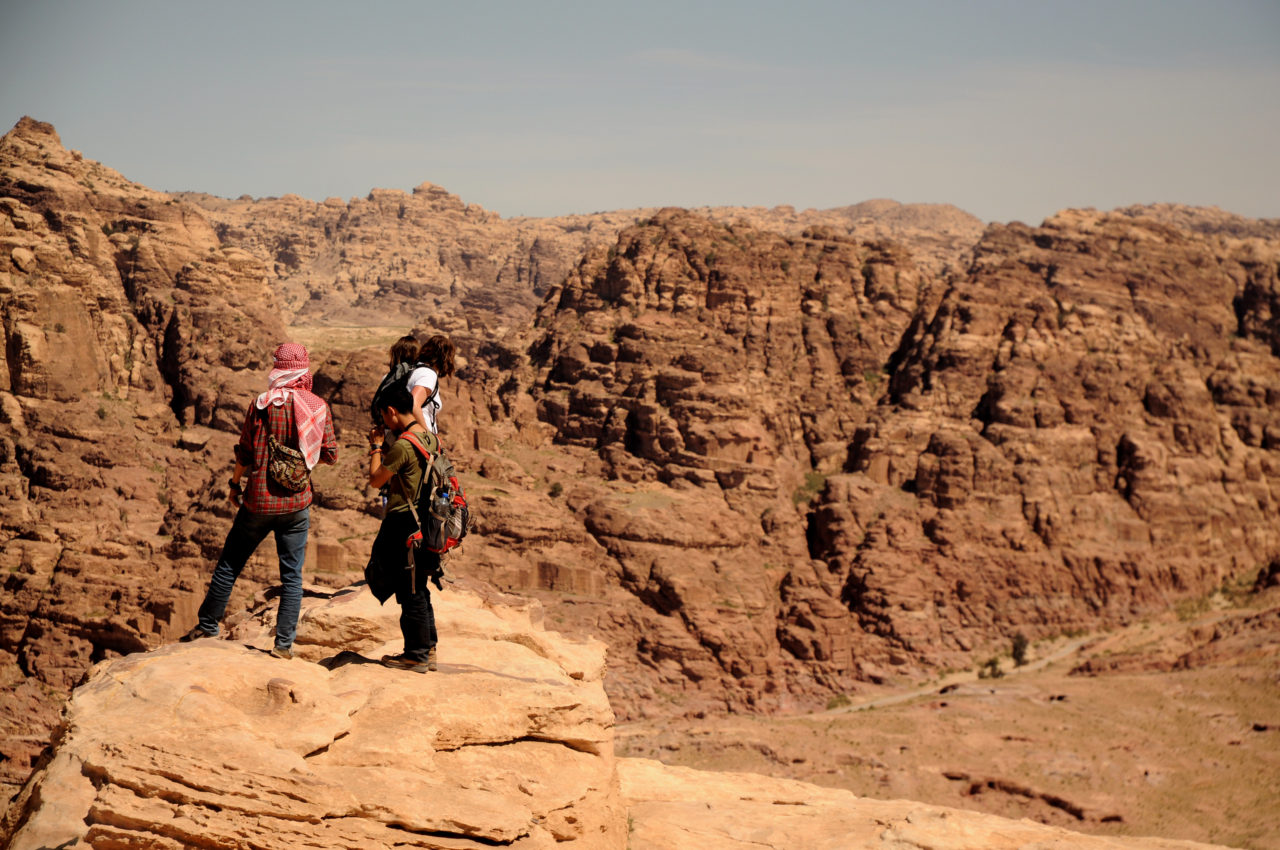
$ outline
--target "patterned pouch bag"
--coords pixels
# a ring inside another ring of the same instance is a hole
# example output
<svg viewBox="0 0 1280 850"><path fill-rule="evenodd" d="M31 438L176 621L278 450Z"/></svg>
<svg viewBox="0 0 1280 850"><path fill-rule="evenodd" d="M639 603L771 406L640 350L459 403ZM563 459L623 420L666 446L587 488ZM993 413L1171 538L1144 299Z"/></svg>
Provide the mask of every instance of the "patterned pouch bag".
<svg viewBox="0 0 1280 850"><path fill-rule="evenodd" d="M277 440L273 434L268 436L268 476L285 490L292 493L302 492L307 486L310 474L303 455L300 451L289 447Z"/></svg>

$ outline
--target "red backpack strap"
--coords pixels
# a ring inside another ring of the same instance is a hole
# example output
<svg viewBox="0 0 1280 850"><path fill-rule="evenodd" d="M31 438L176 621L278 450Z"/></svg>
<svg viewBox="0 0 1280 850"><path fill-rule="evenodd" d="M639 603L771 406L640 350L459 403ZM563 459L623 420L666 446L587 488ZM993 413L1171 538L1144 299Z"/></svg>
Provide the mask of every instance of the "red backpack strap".
<svg viewBox="0 0 1280 850"><path fill-rule="evenodd" d="M401 439L406 440L423 459L423 474L417 490L409 501L409 508L416 524L421 530L421 525L415 507L420 496L422 487L426 485L429 479L434 456L413 433L406 431L400 435Z"/></svg>
<svg viewBox="0 0 1280 850"><path fill-rule="evenodd" d="M400 437L409 442L414 449L425 459L430 461L437 452L431 452L426 448L416 435L411 432L405 431Z"/></svg>

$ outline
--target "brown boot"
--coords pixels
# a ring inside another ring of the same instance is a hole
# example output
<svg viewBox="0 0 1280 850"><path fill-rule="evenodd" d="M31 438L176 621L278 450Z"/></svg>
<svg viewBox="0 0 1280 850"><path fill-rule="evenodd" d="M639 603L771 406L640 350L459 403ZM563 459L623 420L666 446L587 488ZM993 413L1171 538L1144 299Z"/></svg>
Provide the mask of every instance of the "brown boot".
<svg viewBox="0 0 1280 850"><path fill-rule="evenodd" d="M428 663L422 662L418 660L401 655L384 655L381 660L382 665L390 668L408 670L414 672L425 673L430 669Z"/></svg>
<svg viewBox="0 0 1280 850"><path fill-rule="evenodd" d="M215 638L217 635L207 632L197 624L193 629L178 639L182 642L189 642L204 638Z"/></svg>

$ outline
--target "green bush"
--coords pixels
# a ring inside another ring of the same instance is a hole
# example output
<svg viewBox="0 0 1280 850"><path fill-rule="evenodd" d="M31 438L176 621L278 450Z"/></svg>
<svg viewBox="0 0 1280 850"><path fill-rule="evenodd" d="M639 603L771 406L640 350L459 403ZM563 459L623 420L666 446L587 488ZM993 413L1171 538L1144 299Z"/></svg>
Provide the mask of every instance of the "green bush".
<svg viewBox="0 0 1280 850"><path fill-rule="evenodd" d="M983 663L979 670L978 675L978 679L991 679L1000 678L1004 676L998 657L994 656Z"/></svg>
<svg viewBox="0 0 1280 850"><path fill-rule="evenodd" d="M799 505L809 502L826 484L827 476L819 471L812 470L805 473L805 479L804 484L793 492L793 503Z"/></svg>
<svg viewBox="0 0 1280 850"><path fill-rule="evenodd" d="M1026 655L1029 644L1028 638L1023 633L1019 632L1012 638L1011 655L1016 666L1023 666L1026 661Z"/></svg>

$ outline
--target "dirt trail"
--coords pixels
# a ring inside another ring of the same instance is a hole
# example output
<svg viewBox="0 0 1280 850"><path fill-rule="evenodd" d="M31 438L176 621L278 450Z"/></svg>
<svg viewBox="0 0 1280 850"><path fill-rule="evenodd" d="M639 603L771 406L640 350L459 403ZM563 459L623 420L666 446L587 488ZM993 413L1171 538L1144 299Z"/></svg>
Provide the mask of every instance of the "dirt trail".
<svg viewBox="0 0 1280 850"><path fill-rule="evenodd" d="M813 713L811 717L822 718L834 714L849 713L904 703L918 698L938 695L940 691L956 685L980 681L996 682L1014 676L1024 675L1042 670L1050 664L1076 653L1088 646L1096 646L1106 638L1098 636L1090 636L1071 640L1046 655L1035 660L1003 672L999 678L990 680L980 679L976 673L969 671L952 674L931 685L893 694L878 697Z"/></svg>

